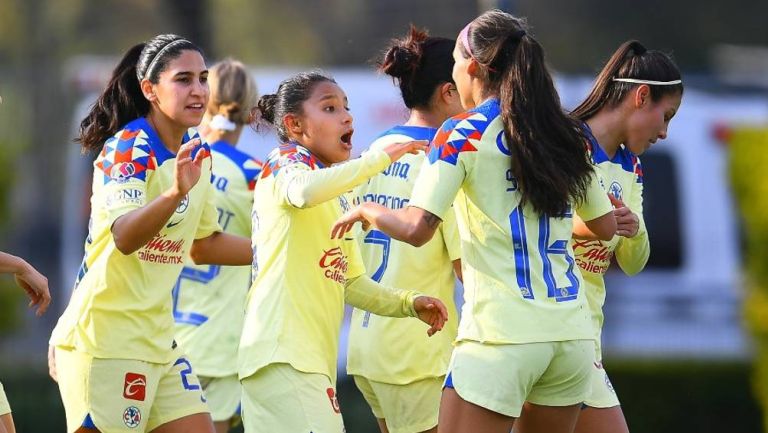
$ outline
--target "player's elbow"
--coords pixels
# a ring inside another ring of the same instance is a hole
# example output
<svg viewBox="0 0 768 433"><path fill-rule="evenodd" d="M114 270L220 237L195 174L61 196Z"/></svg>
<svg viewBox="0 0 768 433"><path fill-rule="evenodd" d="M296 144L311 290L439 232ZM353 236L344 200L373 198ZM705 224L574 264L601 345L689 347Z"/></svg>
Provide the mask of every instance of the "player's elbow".
<svg viewBox="0 0 768 433"><path fill-rule="evenodd" d="M189 256L193 263L197 265L202 265L209 264L206 252L205 242L202 238L194 241L190 249Z"/></svg>
<svg viewBox="0 0 768 433"><path fill-rule="evenodd" d="M408 228L405 233L405 237L404 241L415 247L420 247L427 243L432 237L433 233L421 226L417 224L418 225L413 225Z"/></svg>
<svg viewBox="0 0 768 433"><path fill-rule="evenodd" d="M595 234L599 240L610 241L616 233L617 227L616 220L612 212L608 213L595 219L585 222L590 231Z"/></svg>
<svg viewBox="0 0 768 433"><path fill-rule="evenodd" d="M118 251L124 255L130 255L137 251L140 246L135 245L128 240L126 236L121 236L113 232L113 239L115 246Z"/></svg>

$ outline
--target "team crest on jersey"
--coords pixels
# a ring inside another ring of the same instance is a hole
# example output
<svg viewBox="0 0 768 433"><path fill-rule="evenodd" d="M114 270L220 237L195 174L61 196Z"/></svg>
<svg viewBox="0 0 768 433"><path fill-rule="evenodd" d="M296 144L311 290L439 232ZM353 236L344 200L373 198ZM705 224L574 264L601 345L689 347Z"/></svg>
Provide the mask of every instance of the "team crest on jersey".
<svg viewBox="0 0 768 433"><path fill-rule="evenodd" d="M189 203L189 194L186 194L179 204L175 212L176 213L181 214L179 213L183 213L187 210Z"/></svg>
<svg viewBox="0 0 768 433"><path fill-rule="evenodd" d="M340 407L337 396L336 397L335 390L332 388L327 388L326 392L331 403L332 408L336 414L340 414Z"/></svg>
<svg viewBox="0 0 768 433"><path fill-rule="evenodd" d="M127 372L125 376L124 385L123 398L140 401L144 401L146 396L146 376L141 374Z"/></svg>
<svg viewBox="0 0 768 433"><path fill-rule="evenodd" d="M126 408L123 414L123 421L126 426L130 428L135 428L139 426L141 422L141 413L139 409L135 406L131 406Z"/></svg>
<svg viewBox="0 0 768 433"><path fill-rule="evenodd" d="M623 195L623 191L621 186L618 182L614 181L613 181L610 186L608 190L609 193L615 198L619 200L622 200Z"/></svg>
<svg viewBox="0 0 768 433"><path fill-rule="evenodd" d="M110 177L111 179L121 183L126 181L133 176L136 172L136 168L133 162L124 162L120 163L113 164L110 170Z"/></svg>

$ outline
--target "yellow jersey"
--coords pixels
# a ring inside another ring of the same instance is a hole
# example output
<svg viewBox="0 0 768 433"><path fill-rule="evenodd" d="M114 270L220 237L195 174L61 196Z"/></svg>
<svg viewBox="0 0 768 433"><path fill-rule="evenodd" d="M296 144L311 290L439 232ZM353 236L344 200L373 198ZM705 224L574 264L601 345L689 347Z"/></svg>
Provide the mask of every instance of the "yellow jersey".
<svg viewBox="0 0 768 433"><path fill-rule="evenodd" d="M593 335L581 275L576 266L570 242L573 226L571 211L558 217L534 213L530 205L520 205L521 193L510 167L511 153L504 137L499 100L492 98L480 105L445 122L433 140L427 156L429 163L422 167L409 205L424 209L441 218L445 218L452 205L456 209L461 245L465 304L462 309L457 341L468 340L494 344L507 344L592 339ZM587 200L576 210L584 220L590 220L611 212L612 206L595 176L587 192Z"/></svg>
<svg viewBox="0 0 768 433"><path fill-rule="evenodd" d="M117 218L145 205L173 186L175 155L168 150L145 118L139 118L129 123L106 142L94 165L89 234L85 246L85 255L70 302L54 329L50 340L50 344L87 353L97 358L131 359L157 363L173 362L174 328L171 292L194 240L207 237L220 230L211 181L211 159L208 144L202 144L194 152L205 152L200 179L179 204L175 212L157 235L135 253L125 255L116 248L111 228ZM190 128L182 142L198 137L197 131Z"/></svg>
<svg viewBox="0 0 768 433"><path fill-rule="evenodd" d="M348 374L363 376L371 380L394 384L405 384L430 377L440 377L446 372L458 326L458 316L453 300L455 285L453 261L460 258L460 245L454 212L449 211L432 239L420 248L392 239L380 230L370 229L358 239L363 260L369 276L374 280L391 287L415 289L424 294L443 300L448 311L448 319L442 331L429 338L426 333L427 326L420 322L380 316L357 308L353 310L350 328L347 367ZM391 209L399 209L407 206L417 177L425 158L424 152L416 155L407 154L354 191L353 200L355 205L366 202L378 203ZM438 129L415 126L397 126L387 131L371 144L370 149L380 149L389 144L414 140L431 140Z"/></svg>
<svg viewBox="0 0 768 433"><path fill-rule="evenodd" d="M251 281L251 266L224 266L214 265L196 266L188 259L173 290L173 313L176 324L176 339L181 344L199 376L212 377L223 377L237 374L237 349L243 325L245 300ZM250 156L225 141L218 141L210 145L213 162L213 188L218 216L218 222L224 232L240 236L251 237L251 214L253 203L253 192L257 177L261 170L261 164Z"/></svg>

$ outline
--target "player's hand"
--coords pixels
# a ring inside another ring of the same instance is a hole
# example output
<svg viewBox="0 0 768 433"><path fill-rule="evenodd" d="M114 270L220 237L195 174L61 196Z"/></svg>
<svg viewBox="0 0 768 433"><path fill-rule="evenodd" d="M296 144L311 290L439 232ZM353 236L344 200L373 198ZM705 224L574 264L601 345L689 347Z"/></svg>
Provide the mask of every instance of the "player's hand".
<svg viewBox="0 0 768 433"><path fill-rule="evenodd" d="M620 200L609 194L609 198L615 208L613 213L617 223L617 230L615 234L629 238L633 237L638 233L639 227L639 217L634 213Z"/></svg>
<svg viewBox="0 0 768 433"><path fill-rule="evenodd" d="M415 140L401 143L395 143L385 146L383 149L389 156L392 162L396 161L406 154L416 154L420 151L426 151L429 145L429 140Z"/></svg>
<svg viewBox="0 0 768 433"><path fill-rule="evenodd" d="M57 375L55 357L55 347L49 344L48 355L48 364L49 376L56 382L58 382Z"/></svg>
<svg viewBox="0 0 768 433"><path fill-rule="evenodd" d="M443 302L436 298L428 296L419 296L414 299L414 309L416 312L419 319L430 326L427 332L430 337L437 332L443 329L443 327L448 318L447 310Z"/></svg>
<svg viewBox="0 0 768 433"><path fill-rule="evenodd" d="M200 179L202 167L202 162L205 156L203 151L198 151L194 158L192 158L192 153L197 147L201 145L201 141L198 137L184 144L180 147L176 157L174 172L174 193L179 196L183 196L188 193Z"/></svg>
<svg viewBox="0 0 768 433"><path fill-rule="evenodd" d="M37 306L36 314L39 318L46 311L51 301L51 297L48 285L48 279L40 273L32 266L26 263L21 271L14 274L15 281L26 293L30 300L29 307Z"/></svg>
<svg viewBox="0 0 768 433"><path fill-rule="evenodd" d="M331 239L343 239L346 234L352 229L355 223L360 222L362 223L362 228L365 232L370 226L370 222L363 216L363 204L355 207L341 217L333 224L331 234Z"/></svg>

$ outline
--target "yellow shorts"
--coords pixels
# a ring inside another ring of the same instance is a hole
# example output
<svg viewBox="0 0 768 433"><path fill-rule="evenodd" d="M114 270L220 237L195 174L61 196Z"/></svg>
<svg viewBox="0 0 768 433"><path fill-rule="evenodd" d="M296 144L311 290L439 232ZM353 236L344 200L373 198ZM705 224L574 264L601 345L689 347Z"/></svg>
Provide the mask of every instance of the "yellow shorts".
<svg viewBox="0 0 768 433"><path fill-rule="evenodd" d="M96 428L102 432L141 432L150 431L165 423L193 414L209 412L200 384L189 362L178 348L174 349L178 354L176 361L165 364L158 364L135 360L94 358L88 354L56 347L56 366L60 391L66 414L68 432L72 433L82 426Z"/></svg>
<svg viewBox="0 0 768 433"><path fill-rule="evenodd" d="M325 374L307 373L296 370L288 363L276 363L267 365L241 381L243 391L242 400L242 416L246 433L262 432L277 433L297 433L301 432L324 433L344 433L344 426L335 391L335 385Z"/></svg>
<svg viewBox="0 0 768 433"><path fill-rule="evenodd" d="M2 384L0 381L0 415L4 415L12 412L6 395Z"/></svg>
<svg viewBox="0 0 768 433"><path fill-rule="evenodd" d="M220 377L200 377L199 379L210 410L212 420L215 422L231 420L239 415L241 388L237 375Z"/></svg>
<svg viewBox="0 0 768 433"><path fill-rule="evenodd" d="M591 369L591 375L592 391L590 395L584 402L584 405L595 408L608 408L620 405L617 395L603 366L601 361L599 362L593 362Z"/></svg>
<svg viewBox="0 0 768 433"><path fill-rule="evenodd" d="M445 386L453 388L462 399L490 410L511 417L519 417L523 406L526 401L536 404L550 406L568 406L583 403L591 392L590 369L594 360L594 342L590 340L572 340L572 341L517 344L487 344L471 341L461 341L454 349Z"/></svg>
<svg viewBox="0 0 768 433"><path fill-rule="evenodd" d="M425 431L435 427L438 423L438 414L443 384L445 376L434 378L427 378L403 385L391 384L369 380L362 376L355 375L354 381L368 403L376 417L385 420L389 433L409 433Z"/></svg>

